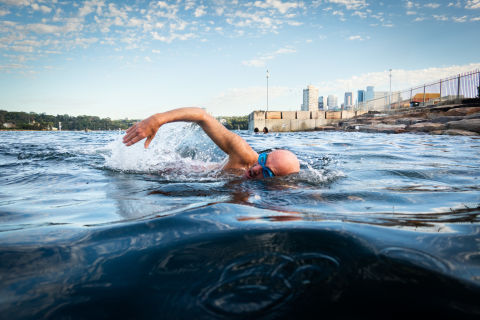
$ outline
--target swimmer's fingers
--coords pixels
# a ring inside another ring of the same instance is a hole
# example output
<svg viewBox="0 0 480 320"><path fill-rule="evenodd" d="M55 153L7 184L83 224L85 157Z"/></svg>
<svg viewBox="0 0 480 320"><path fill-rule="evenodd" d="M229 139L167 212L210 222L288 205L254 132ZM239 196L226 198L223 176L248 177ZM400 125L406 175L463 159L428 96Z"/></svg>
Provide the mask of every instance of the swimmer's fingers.
<svg viewBox="0 0 480 320"><path fill-rule="evenodd" d="M154 115L142 121L137 123L128 129L123 139L123 143L129 146L145 138L148 138L145 144L145 148L147 148L151 141L154 137L160 126L155 120Z"/></svg>
<svg viewBox="0 0 480 320"><path fill-rule="evenodd" d="M125 135L123 139L123 143L128 144L132 139L138 135L138 132L136 130L132 130L134 131L131 131Z"/></svg>
<svg viewBox="0 0 480 320"><path fill-rule="evenodd" d="M156 130L152 135L148 136L146 140L144 145L145 149L148 148L149 145L155 136L156 134Z"/></svg>
<svg viewBox="0 0 480 320"><path fill-rule="evenodd" d="M137 136L139 135L135 136L128 141L129 142L123 142L127 145L125 146L130 146L134 144L143 139L145 138L140 136Z"/></svg>

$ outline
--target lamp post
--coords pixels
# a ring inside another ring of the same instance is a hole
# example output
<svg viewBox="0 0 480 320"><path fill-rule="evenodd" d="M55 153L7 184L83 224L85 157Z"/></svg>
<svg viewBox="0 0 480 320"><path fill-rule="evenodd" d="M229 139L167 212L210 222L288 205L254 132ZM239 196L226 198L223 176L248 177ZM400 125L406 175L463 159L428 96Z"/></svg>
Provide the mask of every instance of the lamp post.
<svg viewBox="0 0 480 320"><path fill-rule="evenodd" d="M268 88L269 72L267 68L266 75L267 91L267 113L268 111L269 106L268 93Z"/></svg>

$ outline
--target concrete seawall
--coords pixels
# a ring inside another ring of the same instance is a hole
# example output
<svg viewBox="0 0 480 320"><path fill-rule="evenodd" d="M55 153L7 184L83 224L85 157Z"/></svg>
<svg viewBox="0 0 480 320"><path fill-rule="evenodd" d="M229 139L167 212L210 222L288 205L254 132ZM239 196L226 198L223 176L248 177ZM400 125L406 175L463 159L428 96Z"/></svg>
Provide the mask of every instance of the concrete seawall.
<svg viewBox="0 0 480 320"><path fill-rule="evenodd" d="M365 111L267 111L253 111L249 116L249 131L253 131L257 127L261 132L265 126L271 132L280 132L303 131L321 130L326 127L336 125L339 121L352 118L365 113Z"/></svg>

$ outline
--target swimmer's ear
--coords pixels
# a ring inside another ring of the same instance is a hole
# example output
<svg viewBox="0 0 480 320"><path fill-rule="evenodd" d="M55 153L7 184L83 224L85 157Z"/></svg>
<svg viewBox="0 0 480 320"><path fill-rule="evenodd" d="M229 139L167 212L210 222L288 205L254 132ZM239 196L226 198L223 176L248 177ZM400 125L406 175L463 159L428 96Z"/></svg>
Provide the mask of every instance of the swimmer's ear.
<svg viewBox="0 0 480 320"><path fill-rule="evenodd" d="M156 134L156 132L155 132L150 136L148 136L144 144L145 149L148 148L149 145L155 136Z"/></svg>

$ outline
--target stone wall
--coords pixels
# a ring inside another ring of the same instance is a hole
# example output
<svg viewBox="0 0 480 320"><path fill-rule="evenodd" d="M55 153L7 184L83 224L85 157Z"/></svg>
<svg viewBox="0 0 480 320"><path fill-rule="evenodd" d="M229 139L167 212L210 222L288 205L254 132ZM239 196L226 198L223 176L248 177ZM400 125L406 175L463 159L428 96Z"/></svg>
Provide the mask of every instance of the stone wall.
<svg viewBox="0 0 480 320"><path fill-rule="evenodd" d="M249 116L249 130L252 131L257 127L261 133L264 127L267 127L270 132L280 132L301 131L320 130L325 127L337 124L340 120L348 119L360 114L360 112L354 111L270 111L266 112L262 111L254 111Z"/></svg>

